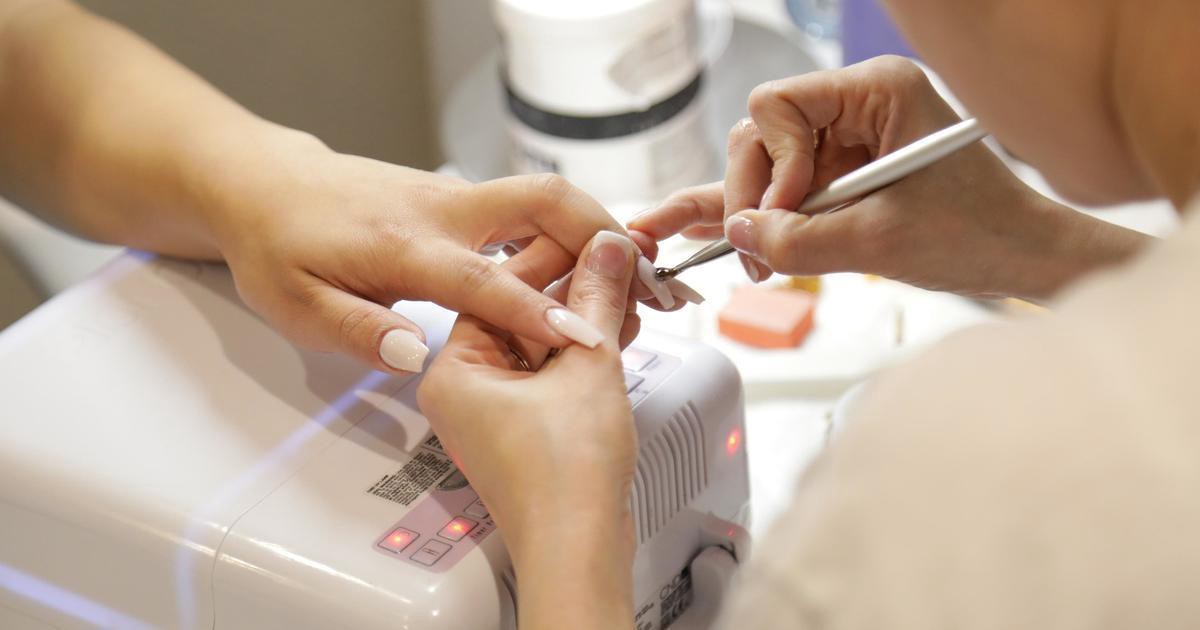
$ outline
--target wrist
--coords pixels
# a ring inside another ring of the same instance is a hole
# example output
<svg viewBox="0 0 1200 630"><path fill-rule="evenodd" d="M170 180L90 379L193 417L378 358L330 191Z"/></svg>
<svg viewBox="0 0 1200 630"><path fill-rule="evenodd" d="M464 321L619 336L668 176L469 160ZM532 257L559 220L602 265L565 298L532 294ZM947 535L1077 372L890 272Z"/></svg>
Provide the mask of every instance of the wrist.
<svg viewBox="0 0 1200 630"><path fill-rule="evenodd" d="M1051 297L1064 287L1090 272L1122 263L1137 254L1145 245L1153 240L1150 236L1110 223L1041 197L1035 204L1033 212L1037 213L1029 225L1047 225L1039 244L1040 254L1023 259L1036 263L1020 273L1012 294L1040 302Z"/></svg>
<svg viewBox="0 0 1200 630"><path fill-rule="evenodd" d="M303 164L314 157L334 153L315 136L256 118L250 118L243 123L197 133L187 140L187 158L182 168L183 189L194 216L217 250L227 259L240 241L262 234L263 223L284 206L281 195L290 193L307 180Z"/></svg>
<svg viewBox="0 0 1200 630"><path fill-rule="evenodd" d="M628 627L633 621L632 568L635 546L632 523L626 505L616 509L571 510L564 512L545 510L535 518L527 519L515 537L502 528L512 556L518 585L520 628L572 627L587 630L592 629Z"/></svg>

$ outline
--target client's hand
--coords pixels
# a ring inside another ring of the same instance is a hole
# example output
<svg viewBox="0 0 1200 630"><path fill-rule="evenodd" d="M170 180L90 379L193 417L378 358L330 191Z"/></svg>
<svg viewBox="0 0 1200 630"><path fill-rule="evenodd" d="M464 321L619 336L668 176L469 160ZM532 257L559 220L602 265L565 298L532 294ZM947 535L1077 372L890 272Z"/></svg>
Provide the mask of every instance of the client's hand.
<svg viewBox="0 0 1200 630"><path fill-rule="evenodd" d="M513 177L474 185L458 179L335 152L317 144L291 147L279 155L268 172L233 166L226 180L238 180L236 191L223 193L215 231L218 247L232 269L243 299L293 341L312 349L349 353L379 370L420 371L427 352L422 330L388 308L397 300L426 300L475 316L547 346L562 347L596 333L591 325L554 310L559 305L477 251L490 243L513 242L523 245L542 234L576 257L598 230L624 231L597 202L556 175ZM655 254L654 241L640 234L647 257ZM638 283L634 297L650 298L650 290Z"/></svg>
<svg viewBox="0 0 1200 630"><path fill-rule="evenodd" d="M634 544L627 500L635 464L635 435L620 362L618 341L624 328L637 320L628 313L627 296L633 272L635 247L626 236L602 231L584 249L570 281L566 305L599 333L592 346L574 344L546 362L538 372L523 371L512 349L516 342L510 333L466 315L459 318L446 345L432 365L418 392L419 403L443 443L459 464L495 518L511 553L519 582L521 628L620 628L632 624L631 566ZM542 238L506 263L516 276L540 288L567 270L560 266L566 254ZM537 364L542 357L523 357L527 362Z"/></svg>
<svg viewBox="0 0 1200 630"><path fill-rule="evenodd" d="M661 240L679 232L691 238L715 239L725 235L740 252L750 279L761 282L773 271L797 275L850 271L874 273L927 288L979 295L1016 295L1042 299L1085 271L1132 255L1146 240L1141 235L1092 218L1046 199L1020 182L1003 163L982 144L973 145L839 212L809 216L795 212L807 194L856 168L959 120L916 65L900 57L882 57L843 69L813 73L759 85L749 97L750 118L736 125L729 136L729 161L725 182L681 191L655 209L636 218L628 226Z"/></svg>

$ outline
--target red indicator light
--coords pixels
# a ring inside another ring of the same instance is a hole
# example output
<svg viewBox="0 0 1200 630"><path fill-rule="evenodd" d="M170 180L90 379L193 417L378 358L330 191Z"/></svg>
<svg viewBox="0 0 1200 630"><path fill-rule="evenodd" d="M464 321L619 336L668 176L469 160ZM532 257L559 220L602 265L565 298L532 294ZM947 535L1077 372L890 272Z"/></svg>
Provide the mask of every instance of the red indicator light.
<svg viewBox="0 0 1200 630"><path fill-rule="evenodd" d="M394 553L398 553L410 545L418 536L416 532L403 528L397 528L387 535L379 544L380 547Z"/></svg>
<svg viewBox="0 0 1200 630"><path fill-rule="evenodd" d="M741 442L741 433L739 429L735 428L728 435L725 443L725 447L728 455L734 455L739 449Z"/></svg>
<svg viewBox="0 0 1200 630"><path fill-rule="evenodd" d="M458 541L475 528L478 523L472 520L460 516L453 519L448 523L439 531L438 536L451 541Z"/></svg>

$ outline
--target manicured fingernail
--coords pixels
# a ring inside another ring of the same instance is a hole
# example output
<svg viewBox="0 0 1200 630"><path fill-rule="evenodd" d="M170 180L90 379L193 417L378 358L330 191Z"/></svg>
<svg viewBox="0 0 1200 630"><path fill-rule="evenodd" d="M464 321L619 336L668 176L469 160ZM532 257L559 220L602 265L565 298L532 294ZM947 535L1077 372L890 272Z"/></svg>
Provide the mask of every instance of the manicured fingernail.
<svg viewBox="0 0 1200 630"><path fill-rule="evenodd" d="M673 296L688 302L695 304L702 304L706 299L697 291L692 287L681 281L676 278L670 278L665 283Z"/></svg>
<svg viewBox="0 0 1200 630"><path fill-rule="evenodd" d="M550 326L564 336L576 342L589 348L594 348L602 342L604 338L603 334L580 316L564 308L552 308L546 311L545 317Z"/></svg>
<svg viewBox="0 0 1200 630"><path fill-rule="evenodd" d="M668 287L656 277L655 268L653 264L647 259L643 257L639 257L637 261L637 272L639 280L651 291L660 304L665 309L669 309L673 307L675 301Z"/></svg>
<svg viewBox="0 0 1200 630"><path fill-rule="evenodd" d="M751 220L743 216L735 215L728 218L725 223L725 230L726 236L735 249L752 256L757 256L757 235L755 225Z"/></svg>
<svg viewBox="0 0 1200 630"><path fill-rule="evenodd" d="M388 365L396 369L411 372L421 372L426 358L430 349L411 331L403 329L393 329L383 336L379 351L380 358Z"/></svg>
<svg viewBox="0 0 1200 630"><path fill-rule="evenodd" d="M746 256L738 256L747 275L752 282L757 283L760 281L760 273L755 263Z"/></svg>
<svg viewBox="0 0 1200 630"><path fill-rule="evenodd" d="M629 260L634 250L633 243L629 238L611 231L600 231L593 238L587 262L587 267L590 271L599 275L611 278L621 278L624 274Z"/></svg>

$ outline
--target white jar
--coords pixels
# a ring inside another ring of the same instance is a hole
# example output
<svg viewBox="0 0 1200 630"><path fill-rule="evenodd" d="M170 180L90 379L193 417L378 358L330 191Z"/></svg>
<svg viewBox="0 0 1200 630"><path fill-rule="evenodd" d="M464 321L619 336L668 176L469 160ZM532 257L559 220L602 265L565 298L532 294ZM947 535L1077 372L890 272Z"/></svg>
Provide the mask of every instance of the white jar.
<svg viewBox="0 0 1200 630"><path fill-rule="evenodd" d="M702 111L703 63L699 49L695 0L494 0L494 11L502 34L509 133L513 141L512 168L517 173L552 171L561 174L606 204L650 204L676 189L702 182L711 175L713 163Z"/></svg>

